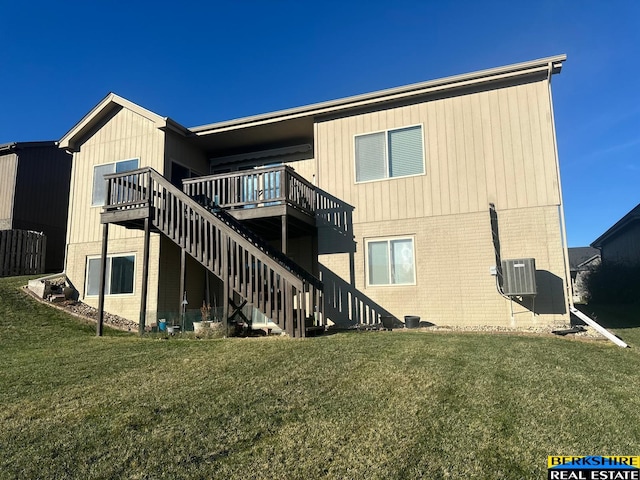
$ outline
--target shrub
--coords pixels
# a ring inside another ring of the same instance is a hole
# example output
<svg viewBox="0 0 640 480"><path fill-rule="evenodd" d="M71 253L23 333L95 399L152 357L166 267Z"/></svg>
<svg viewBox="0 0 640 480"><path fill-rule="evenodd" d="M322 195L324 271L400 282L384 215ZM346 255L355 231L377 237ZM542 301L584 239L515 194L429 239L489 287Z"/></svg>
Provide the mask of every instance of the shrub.
<svg viewBox="0 0 640 480"><path fill-rule="evenodd" d="M631 265L619 263L614 263L604 262L599 265L592 268L585 280L585 285L588 293L587 295L589 302L606 304L609 303L620 303L625 304L640 303L640 265L636 264Z"/></svg>

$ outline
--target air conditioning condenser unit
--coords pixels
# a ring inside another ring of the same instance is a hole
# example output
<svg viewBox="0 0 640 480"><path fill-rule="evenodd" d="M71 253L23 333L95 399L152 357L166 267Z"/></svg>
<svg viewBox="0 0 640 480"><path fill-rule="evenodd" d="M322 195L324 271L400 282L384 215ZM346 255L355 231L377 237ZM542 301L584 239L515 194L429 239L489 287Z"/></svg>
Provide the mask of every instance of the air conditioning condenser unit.
<svg viewBox="0 0 640 480"><path fill-rule="evenodd" d="M503 293L508 296L535 296L537 292L535 272L535 258L523 258L521 259L512 259L502 260L502 273L503 277L502 286Z"/></svg>

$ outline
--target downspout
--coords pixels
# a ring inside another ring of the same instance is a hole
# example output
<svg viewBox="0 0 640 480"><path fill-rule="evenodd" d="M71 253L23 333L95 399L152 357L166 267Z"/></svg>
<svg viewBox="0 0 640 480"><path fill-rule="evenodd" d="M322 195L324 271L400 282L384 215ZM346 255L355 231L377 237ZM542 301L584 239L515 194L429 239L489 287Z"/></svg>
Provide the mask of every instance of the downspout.
<svg viewBox="0 0 640 480"><path fill-rule="evenodd" d="M72 173L70 183L68 205L68 211L67 226L65 244L65 252L63 270L61 273L66 275L66 269L68 261L70 236L72 225L72 206L73 206L77 172L75 158L75 152L70 149L64 150L72 155Z"/></svg>
<svg viewBox="0 0 640 480"><path fill-rule="evenodd" d="M565 219L562 198L562 192L560 174L559 160L555 130L555 124L551 88L551 79L553 67L553 63L549 61L548 68L548 89L554 148L555 154L558 183L558 189L560 197L560 204L559 208L561 225L561 233L563 245L563 251L565 267L565 287L567 294L567 300L566 305L568 305L570 314L572 313L587 324L592 327L606 338L622 348L627 348L628 346L625 342L580 311L574 306L570 278L570 269L568 255L568 244L567 240Z"/></svg>
<svg viewBox="0 0 640 480"><path fill-rule="evenodd" d="M570 280L570 269L568 253L568 244L564 211L558 150L551 87L551 79L553 72L553 62L549 62L548 67L548 89L552 134L552 139L554 150L556 170L556 175L558 180L559 206L561 236L564 265L564 283L566 295L565 307L569 313L574 307Z"/></svg>

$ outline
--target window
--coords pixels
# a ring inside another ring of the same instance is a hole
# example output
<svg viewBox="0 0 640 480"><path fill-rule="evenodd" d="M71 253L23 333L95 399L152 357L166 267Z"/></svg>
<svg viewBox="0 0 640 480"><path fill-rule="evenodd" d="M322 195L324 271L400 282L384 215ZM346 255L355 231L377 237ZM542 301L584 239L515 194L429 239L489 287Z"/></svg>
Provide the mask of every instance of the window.
<svg viewBox="0 0 640 480"><path fill-rule="evenodd" d="M367 241L367 275L368 285L406 285L415 284L415 270L413 238L391 238L393 239L373 240Z"/></svg>
<svg viewBox="0 0 640 480"><path fill-rule="evenodd" d="M119 173L137 169L139 163L138 158L106 164L98 165L94 167L94 171L92 197L92 206L100 206L104 205L106 190L106 183L104 179L104 175L114 173Z"/></svg>
<svg viewBox="0 0 640 480"><path fill-rule="evenodd" d="M105 295L132 294L134 290L135 262L135 255L130 254L128 255L116 255L107 257ZM87 269L86 296L94 296L99 294L101 257L87 258Z"/></svg>
<svg viewBox="0 0 640 480"><path fill-rule="evenodd" d="M399 129L391 130L356 136L355 145L356 182L363 182L381 179L424 174L423 138L421 125L417 125Z"/></svg>

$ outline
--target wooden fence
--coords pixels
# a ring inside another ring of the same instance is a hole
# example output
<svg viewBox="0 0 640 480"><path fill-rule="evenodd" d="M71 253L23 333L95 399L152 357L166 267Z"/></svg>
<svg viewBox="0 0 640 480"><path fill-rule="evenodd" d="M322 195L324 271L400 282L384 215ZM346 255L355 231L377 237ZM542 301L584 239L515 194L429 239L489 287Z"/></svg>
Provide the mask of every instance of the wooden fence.
<svg viewBox="0 0 640 480"><path fill-rule="evenodd" d="M44 272L45 265L46 243L46 236L42 233L23 230L2 230L0 233L0 277L36 274L40 274Z"/></svg>

